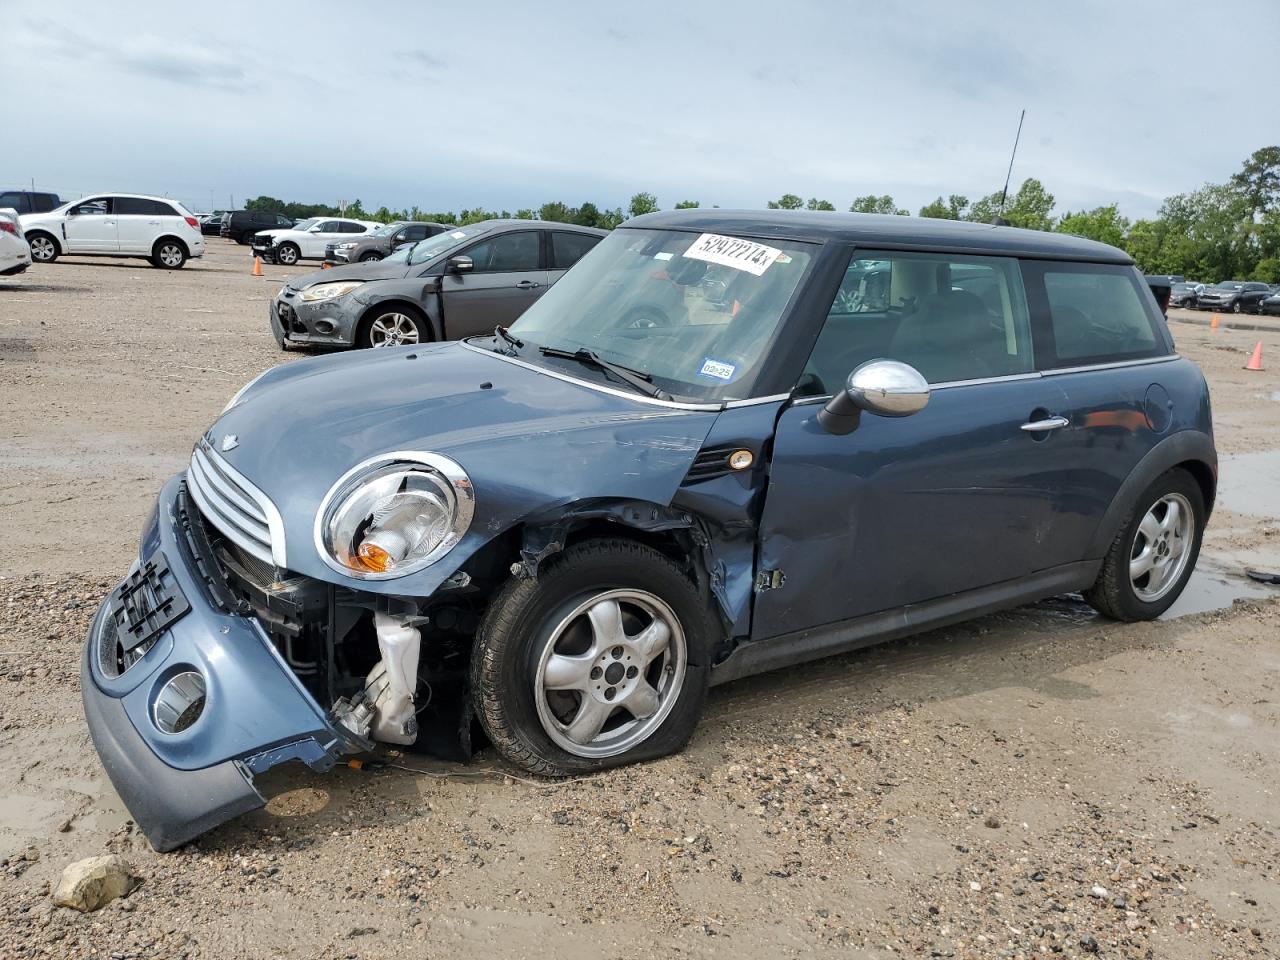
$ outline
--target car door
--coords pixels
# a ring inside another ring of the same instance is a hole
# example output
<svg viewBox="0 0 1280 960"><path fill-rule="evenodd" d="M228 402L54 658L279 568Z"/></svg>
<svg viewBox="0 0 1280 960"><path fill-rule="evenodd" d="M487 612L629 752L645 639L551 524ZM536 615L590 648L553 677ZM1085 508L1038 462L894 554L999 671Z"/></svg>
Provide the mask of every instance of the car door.
<svg viewBox="0 0 1280 960"><path fill-rule="evenodd" d="M1194 421L1198 411L1174 409L1172 397L1202 396L1204 391L1184 380L1199 373L1188 366L1164 362L1176 359L1165 323L1142 277L1131 266L1027 260L1022 270L1037 336L1038 365L1047 381L1057 384L1066 396L1062 414L1069 422L1044 449L1046 464L1055 476L1053 533L1038 546L1038 563L1044 567L1072 562L1086 557L1102 517L1125 480L1148 451L1182 421Z"/></svg>
<svg viewBox="0 0 1280 960"><path fill-rule="evenodd" d="M63 233L68 253L110 253L119 251L118 225L112 206L112 197L95 197L83 200L69 208L63 223Z"/></svg>
<svg viewBox="0 0 1280 960"><path fill-rule="evenodd" d="M486 237L454 254L470 257L474 265L472 271L464 274L446 273L442 280L445 333L450 340L483 333L491 333L496 325L510 325L545 291L550 282L548 272L542 267L541 230L531 229L508 231Z"/></svg>
<svg viewBox="0 0 1280 960"><path fill-rule="evenodd" d="M589 234L554 230L549 232L550 254L549 264L550 268L549 277L551 283L555 282L571 267L599 242L600 236Z"/></svg>
<svg viewBox="0 0 1280 960"><path fill-rule="evenodd" d="M1016 261L1008 258L862 251L855 253L797 389L799 396L778 418L768 491L759 531L758 571L771 588L758 593L754 609L752 638L772 637L968 591L1026 575L1036 568L1036 548L1051 531L1054 475L1044 468L1044 452L1059 440L1050 426L1066 402L1059 384L1035 372L1028 310ZM817 412L858 365L882 357L912 364L932 385L927 407L908 418L890 419L863 413L857 428L845 436L830 433L818 423Z"/></svg>
<svg viewBox="0 0 1280 960"><path fill-rule="evenodd" d="M147 199L131 197L113 197L112 208L116 218L120 252L130 254L150 254L157 238L165 231L164 216L177 217L176 213L171 208L164 212L167 205Z"/></svg>
<svg viewBox="0 0 1280 960"><path fill-rule="evenodd" d="M317 223L308 231L300 235L298 241L302 257L306 258L323 259L326 244L340 242L343 237L341 230L342 221L334 220L325 220Z"/></svg>

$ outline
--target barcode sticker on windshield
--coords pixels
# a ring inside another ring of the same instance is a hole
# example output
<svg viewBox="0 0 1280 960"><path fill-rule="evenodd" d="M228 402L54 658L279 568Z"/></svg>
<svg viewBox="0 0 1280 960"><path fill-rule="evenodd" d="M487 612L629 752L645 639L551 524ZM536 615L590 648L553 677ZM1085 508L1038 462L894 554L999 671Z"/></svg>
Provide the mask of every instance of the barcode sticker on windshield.
<svg viewBox="0 0 1280 960"><path fill-rule="evenodd" d="M782 250L752 241L712 234L701 234L684 253L684 257L730 267L760 276L782 255Z"/></svg>

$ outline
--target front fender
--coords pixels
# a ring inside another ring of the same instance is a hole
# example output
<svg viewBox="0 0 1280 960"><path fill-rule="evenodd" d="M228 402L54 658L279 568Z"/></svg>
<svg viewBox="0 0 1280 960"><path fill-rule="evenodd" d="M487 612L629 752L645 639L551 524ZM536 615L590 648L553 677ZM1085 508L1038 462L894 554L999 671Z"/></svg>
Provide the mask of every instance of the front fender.
<svg viewBox="0 0 1280 960"><path fill-rule="evenodd" d="M400 302L410 305L425 316L431 327L432 338L438 342L446 338L434 282L424 282L424 278L408 278L403 280L384 280L366 284L366 288L356 291L352 297L353 302L358 305L359 315L361 319L373 308L389 302Z"/></svg>

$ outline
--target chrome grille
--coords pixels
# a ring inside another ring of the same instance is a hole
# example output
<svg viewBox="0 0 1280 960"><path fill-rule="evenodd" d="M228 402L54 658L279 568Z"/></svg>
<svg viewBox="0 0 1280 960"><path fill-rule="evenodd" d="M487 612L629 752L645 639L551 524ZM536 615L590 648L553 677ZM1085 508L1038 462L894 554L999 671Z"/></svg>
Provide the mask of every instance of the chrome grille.
<svg viewBox="0 0 1280 960"><path fill-rule="evenodd" d="M268 498L231 467L202 439L195 447L187 476L189 489L204 519L244 552L264 563L281 568L285 566L283 528L278 511Z"/></svg>

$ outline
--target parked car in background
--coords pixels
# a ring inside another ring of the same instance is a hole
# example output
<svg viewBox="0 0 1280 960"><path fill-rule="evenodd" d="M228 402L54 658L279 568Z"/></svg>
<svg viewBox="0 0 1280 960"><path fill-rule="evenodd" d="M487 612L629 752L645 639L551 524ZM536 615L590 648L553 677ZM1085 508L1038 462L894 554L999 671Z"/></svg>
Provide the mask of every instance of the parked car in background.
<svg viewBox="0 0 1280 960"><path fill-rule="evenodd" d="M1259 302L1258 311L1261 314L1274 315L1280 315L1280 292L1273 292Z"/></svg>
<svg viewBox="0 0 1280 960"><path fill-rule="evenodd" d="M119 193L94 195L63 205L50 212L21 216L21 223L34 260L45 263L54 261L62 254L125 257L146 257L157 268L178 269L189 259L203 256L205 244L197 219L178 201L160 197Z"/></svg>
<svg viewBox="0 0 1280 960"><path fill-rule="evenodd" d="M18 215L49 212L62 205L63 201L55 193L20 190L5 190L0 192L0 208L9 208L15 210Z"/></svg>
<svg viewBox="0 0 1280 960"><path fill-rule="evenodd" d="M227 211L216 211L213 213L199 218L201 233L206 236L220 236L222 220Z"/></svg>
<svg viewBox="0 0 1280 960"><path fill-rule="evenodd" d="M269 306L269 322L282 349L290 342L335 348L378 347L454 339L492 332L495 326L511 324L606 234L603 230L566 224L524 220L491 220L456 228L404 247L378 262L350 264L290 279Z"/></svg>
<svg viewBox="0 0 1280 960"><path fill-rule="evenodd" d="M23 234L18 213L15 209L0 207L0 276L9 276L21 273L28 269L32 262L30 247Z"/></svg>
<svg viewBox="0 0 1280 960"><path fill-rule="evenodd" d="M405 244L411 244L451 229L446 225L430 222L399 221L381 226L365 235L333 242L326 245L324 260L331 263L350 263L380 260Z"/></svg>
<svg viewBox="0 0 1280 960"><path fill-rule="evenodd" d="M1236 313L1249 312L1256 312L1259 302L1270 294L1270 289L1266 283L1247 281L1222 281L1205 288L1198 298L1197 308L1204 310L1227 311Z"/></svg>
<svg viewBox="0 0 1280 960"><path fill-rule="evenodd" d="M1198 301L1198 292L1204 286L1192 283L1185 282L1175 282L1172 286L1169 301L1169 306L1187 309L1195 309Z"/></svg>
<svg viewBox="0 0 1280 960"><path fill-rule="evenodd" d="M382 225L375 222L363 221L345 218L316 217L288 227L261 231L253 235L251 242L254 254L283 265L291 265L303 259L324 260L328 244L341 242L368 233Z"/></svg>
<svg viewBox="0 0 1280 960"><path fill-rule="evenodd" d="M255 211L240 210L225 213L220 223L219 236L230 238L243 245L250 243L254 235L262 230L291 228L294 224L294 220L282 214L266 211Z"/></svg>
<svg viewBox="0 0 1280 960"><path fill-rule="evenodd" d="M465 757L473 719L508 763L545 776L577 775L680 751L695 730L710 686L1076 591L1100 613L1126 622L1156 619L1176 601L1192 572L1215 495L1218 464L1203 373L1179 354L1134 262L1119 249L1059 234L947 221L796 211L684 210L637 217L608 235L512 327L464 341L278 364L238 391L195 446L188 469L167 481L143 530L133 571L103 602L87 630L80 684L88 729L113 785L150 843L164 851L265 802L253 779L290 760L322 772L382 742L400 748L452 741ZM578 243L598 239L558 224L495 224L428 262L456 293L502 255L541 268L557 233ZM337 269L370 278L388 263ZM666 325L640 325L659 308Z"/></svg>

